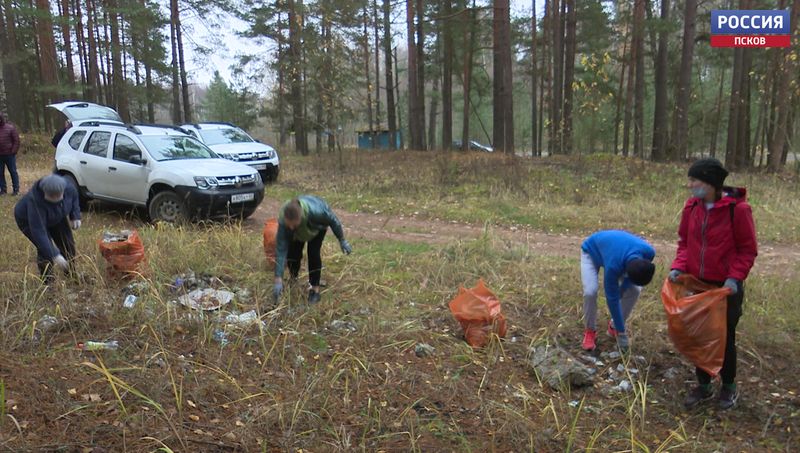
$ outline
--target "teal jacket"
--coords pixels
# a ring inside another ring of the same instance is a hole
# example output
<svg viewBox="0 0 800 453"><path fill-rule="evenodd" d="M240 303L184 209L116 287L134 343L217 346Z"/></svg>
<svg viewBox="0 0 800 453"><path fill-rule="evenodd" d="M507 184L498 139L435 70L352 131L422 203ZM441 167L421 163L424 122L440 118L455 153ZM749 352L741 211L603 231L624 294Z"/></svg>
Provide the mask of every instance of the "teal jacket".
<svg viewBox="0 0 800 453"><path fill-rule="evenodd" d="M276 257L275 276L282 278L287 256L290 241L308 242L329 226L339 241L344 240L344 234L342 225L338 218L325 201L317 197L309 195L302 195L297 198L302 208L301 223L294 232L285 227L284 214L286 206L289 202L285 203L280 210L278 220L279 225L276 240Z"/></svg>

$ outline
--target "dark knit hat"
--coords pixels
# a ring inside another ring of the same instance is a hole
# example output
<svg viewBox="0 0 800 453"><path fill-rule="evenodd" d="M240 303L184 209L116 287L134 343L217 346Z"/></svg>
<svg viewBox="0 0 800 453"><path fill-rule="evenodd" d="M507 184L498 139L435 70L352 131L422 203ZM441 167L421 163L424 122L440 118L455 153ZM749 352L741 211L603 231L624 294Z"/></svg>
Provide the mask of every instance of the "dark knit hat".
<svg viewBox="0 0 800 453"><path fill-rule="evenodd" d="M651 261L641 258L637 258L627 262L625 270L630 281L636 285L641 286L645 286L651 281L655 271L655 266Z"/></svg>
<svg viewBox="0 0 800 453"><path fill-rule="evenodd" d="M728 172L722 165L720 161L714 158L702 158L692 164L688 171L688 176L706 183L718 189L722 188L724 181L728 174Z"/></svg>

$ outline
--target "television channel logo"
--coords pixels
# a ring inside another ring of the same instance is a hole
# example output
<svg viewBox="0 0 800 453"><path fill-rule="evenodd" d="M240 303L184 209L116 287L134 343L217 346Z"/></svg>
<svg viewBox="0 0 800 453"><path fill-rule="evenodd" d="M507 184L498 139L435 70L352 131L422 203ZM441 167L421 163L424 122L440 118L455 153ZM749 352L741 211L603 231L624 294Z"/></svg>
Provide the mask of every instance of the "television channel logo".
<svg viewBox="0 0 800 453"><path fill-rule="evenodd" d="M731 47L752 48L791 47L790 22L790 15L788 10L711 10L711 47Z"/></svg>

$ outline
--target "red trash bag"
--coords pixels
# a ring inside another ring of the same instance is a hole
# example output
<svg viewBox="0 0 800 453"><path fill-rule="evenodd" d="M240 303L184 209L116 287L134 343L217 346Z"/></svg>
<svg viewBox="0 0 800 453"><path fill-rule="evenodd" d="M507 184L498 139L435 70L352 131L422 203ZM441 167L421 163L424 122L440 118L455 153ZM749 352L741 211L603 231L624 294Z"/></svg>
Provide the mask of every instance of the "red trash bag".
<svg viewBox="0 0 800 453"><path fill-rule="evenodd" d="M730 289L717 287L703 282L690 275L684 274L679 277L678 282L671 282L668 277L663 284L661 292L662 300L667 317L669 336L678 351L695 365L714 377L718 375L722 367L725 351L727 328L727 297L730 293Z"/></svg>
<svg viewBox="0 0 800 453"><path fill-rule="evenodd" d="M489 334L494 333L501 337L505 337L507 329L506 320L501 311L501 306L499 301L496 297L485 285L481 278L474 288L466 289L460 286L458 295L449 302L449 308L464 330L464 335L467 343L474 347L482 347L488 342Z"/></svg>
<svg viewBox="0 0 800 453"><path fill-rule="evenodd" d="M266 258L268 264L274 265L276 260L276 239L279 225L277 217L266 220L263 231L263 245Z"/></svg>
<svg viewBox="0 0 800 453"><path fill-rule="evenodd" d="M137 231L133 230L124 239L124 235L112 235L113 239L102 239L98 241L100 251L107 263L107 271L110 276L114 277L129 278L141 274L140 266L145 260L145 253L143 243L140 238Z"/></svg>

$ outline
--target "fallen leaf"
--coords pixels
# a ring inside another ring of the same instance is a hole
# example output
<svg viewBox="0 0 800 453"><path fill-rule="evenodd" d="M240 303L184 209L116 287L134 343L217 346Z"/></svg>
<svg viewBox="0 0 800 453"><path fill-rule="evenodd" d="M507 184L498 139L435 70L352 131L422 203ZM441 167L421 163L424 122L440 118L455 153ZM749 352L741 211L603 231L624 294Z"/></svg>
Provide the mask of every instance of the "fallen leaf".
<svg viewBox="0 0 800 453"><path fill-rule="evenodd" d="M74 388L70 388L72 389L68 389L68 394L73 396L77 394L77 390Z"/></svg>
<svg viewBox="0 0 800 453"><path fill-rule="evenodd" d="M236 426L241 427L245 426L245 424L239 420L238 419L235 423Z"/></svg>
<svg viewBox="0 0 800 453"><path fill-rule="evenodd" d="M195 403L191 400L187 400L187 403L190 407L195 408L197 407Z"/></svg>
<svg viewBox="0 0 800 453"><path fill-rule="evenodd" d="M196 422L200 420L200 417L196 415L189 415L189 417L191 420Z"/></svg>

